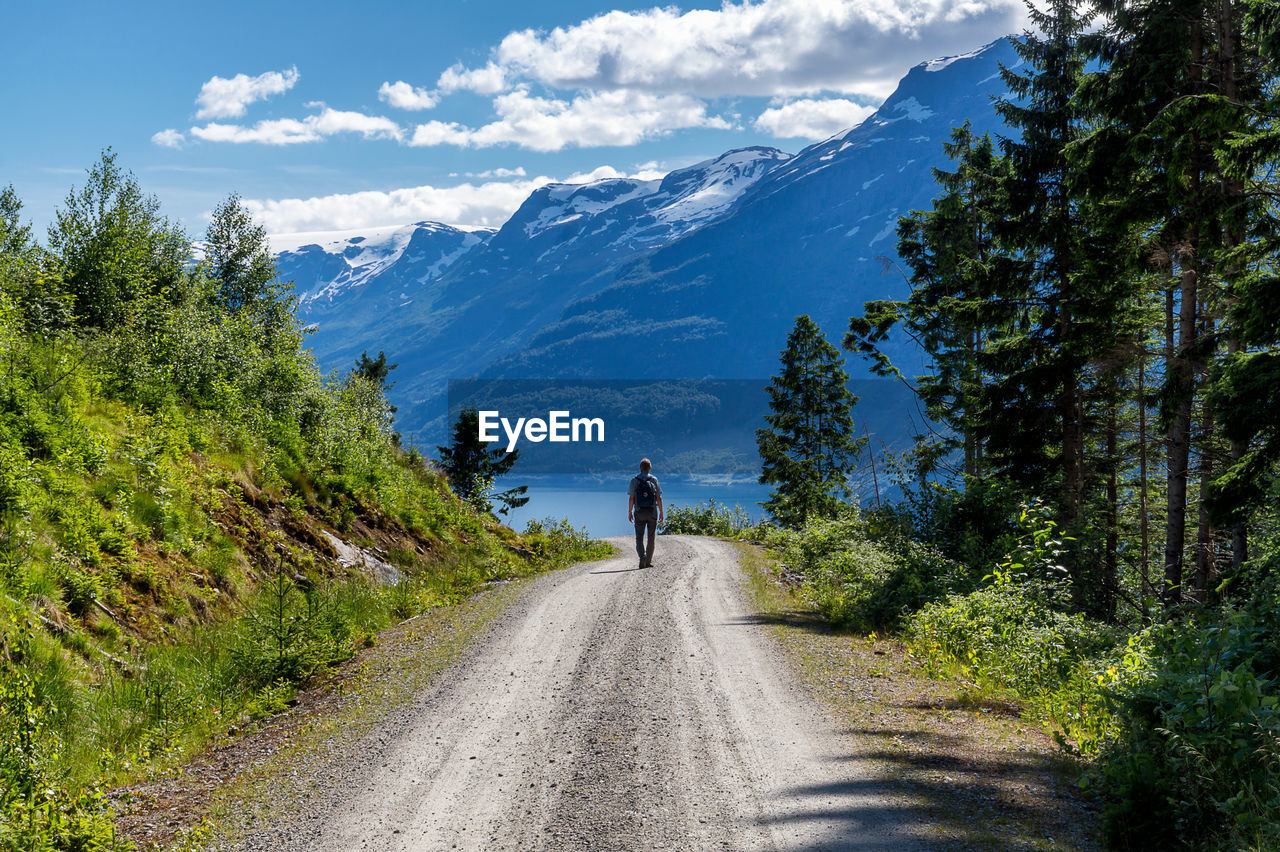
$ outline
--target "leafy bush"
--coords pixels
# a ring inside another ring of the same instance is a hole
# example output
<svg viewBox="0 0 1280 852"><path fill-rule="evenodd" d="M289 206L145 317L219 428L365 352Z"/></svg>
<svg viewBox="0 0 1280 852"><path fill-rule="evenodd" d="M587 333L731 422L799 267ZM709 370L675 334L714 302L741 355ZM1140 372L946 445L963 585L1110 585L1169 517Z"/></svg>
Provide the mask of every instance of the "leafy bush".
<svg viewBox="0 0 1280 852"><path fill-rule="evenodd" d="M798 531L772 530L766 534L766 542L786 564L802 573L806 595L825 616L837 625L863 630L893 627L928 601L938 599L967 582L964 569L928 546L902 536L874 536L867 522L855 508L846 505L836 519L811 522Z"/></svg>
<svg viewBox="0 0 1280 852"><path fill-rule="evenodd" d="M1014 546L1017 535L1016 520L1023 497L1014 487L997 478L967 477L962 488L952 488L933 480L899 481L904 500L876 512L887 521L895 523L908 535L935 547L948 557L962 564L975 567L991 565Z"/></svg>
<svg viewBox="0 0 1280 852"><path fill-rule="evenodd" d="M606 543L591 539L585 528L575 528L567 517L557 521L549 517L541 520L531 520L527 522L524 537L525 545L541 558L553 565L558 566L586 560L604 558L612 554L612 547Z"/></svg>
<svg viewBox="0 0 1280 852"><path fill-rule="evenodd" d="M1280 611L1272 601L1241 609L1227 610L1198 624L1167 625L1151 630L1131 644L1132 663L1114 688L1120 697L1121 731L1097 762L1098 781L1109 802L1105 822L1108 837L1122 849L1169 848L1187 843L1215 849L1280 849Z"/></svg>
<svg viewBox="0 0 1280 852"><path fill-rule="evenodd" d="M731 508L712 499L707 502L688 507L675 505L665 510L665 520L661 530L662 534L680 534L714 536L730 538L737 537L747 530L755 526L749 514L740 506L736 505Z"/></svg>
<svg viewBox="0 0 1280 852"><path fill-rule="evenodd" d="M1045 605L1044 594L1030 584L996 583L966 595L954 595L925 606L907 620L905 638L911 653L931 666L935 671L973 680L985 687L1010 692L1024 701L1028 716L1059 730L1084 752L1095 751L1114 725L1099 686L1099 675L1113 669L1119 631L1078 614L1064 614Z"/></svg>

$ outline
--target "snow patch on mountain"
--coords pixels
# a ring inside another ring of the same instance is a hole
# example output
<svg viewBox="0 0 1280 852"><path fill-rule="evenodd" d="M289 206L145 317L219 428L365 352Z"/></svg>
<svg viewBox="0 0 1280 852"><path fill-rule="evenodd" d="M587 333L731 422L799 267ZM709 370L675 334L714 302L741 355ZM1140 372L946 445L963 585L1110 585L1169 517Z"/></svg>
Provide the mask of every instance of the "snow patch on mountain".
<svg viewBox="0 0 1280 852"><path fill-rule="evenodd" d="M757 181L791 156L774 148L754 147L730 151L722 155L673 172L661 179L645 180L622 178L603 179L586 185L552 184L534 194L542 208L523 223L523 236L532 239L555 228L585 219L604 219L589 234L597 234L622 222L628 223L620 237L650 242L671 239L721 216Z"/></svg>
<svg viewBox="0 0 1280 852"><path fill-rule="evenodd" d="M952 56L938 58L924 62L922 65L925 71L935 73L943 70L955 62L976 57L985 51L991 45L986 45L973 51Z"/></svg>
<svg viewBox="0 0 1280 852"><path fill-rule="evenodd" d="M915 97L909 97L894 105L894 110L903 113L903 117L909 120L918 122L928 118L934 114L933 110L921 103Z"/></svg>
<svg viewBox="0 0 1280 852"><path fill-rule="evenodd" d="M460 258L493 235L493 229L460 227L431 222L419 222L411 225L385 228L272 235L269 240L281 266L287 269L313 262L325 265L325 275L310 288L298 287L300 307L304 310L314 302L331 302L341 294L358 287L403 262L416 265L426 263L418 278L420 284L437 278ZM418 249L408 254L411 245L417 245Z"/></svg>
<svg viewBox="0 0 1280 852"><path fill-rule="evenodd" d="M594 216L637 198L652 194L660 184L660 180L604 179L587 184L552 184L545 188L546 206L537 217L524 225L524 232L527 237L534 237L551 228L590 216Z"/></svg>

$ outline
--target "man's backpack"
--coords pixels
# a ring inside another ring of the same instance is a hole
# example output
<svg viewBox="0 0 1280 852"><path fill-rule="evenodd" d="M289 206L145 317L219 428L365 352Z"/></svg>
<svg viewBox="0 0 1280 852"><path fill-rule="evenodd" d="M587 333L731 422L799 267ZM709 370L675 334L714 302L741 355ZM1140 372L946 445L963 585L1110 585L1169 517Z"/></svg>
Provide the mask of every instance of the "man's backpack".
<svg viewBox="0 0 1280 852"><path fill-rule="evenodd" d="M646 474L642 474L635 477L635 504L637 508L653 508L656 504L657 495L656 482L652 477Z"/></svg>

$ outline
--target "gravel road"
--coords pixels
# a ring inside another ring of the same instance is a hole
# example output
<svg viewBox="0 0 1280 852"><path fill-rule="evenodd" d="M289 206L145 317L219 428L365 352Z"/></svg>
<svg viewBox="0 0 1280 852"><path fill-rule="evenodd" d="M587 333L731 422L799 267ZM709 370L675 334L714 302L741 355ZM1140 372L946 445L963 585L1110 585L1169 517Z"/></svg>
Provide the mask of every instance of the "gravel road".
<svg viewBox="0 0 1280 852"><path fill-rule="evenodd" d="M827 850L900 850L914 848L903 823L909 809L891 800L851 756L850 742L802 690L770 636L748 610L733 547L698 537L662 537L653 568L638 570L632 556L581 565L539 579L473 649L440 676L414 704L391 714L380 730L365 739L333 785L314 796L282 824L241 839L241 849L340 850ZM618 540L621 553L631 553L629 541Z"/></svg>

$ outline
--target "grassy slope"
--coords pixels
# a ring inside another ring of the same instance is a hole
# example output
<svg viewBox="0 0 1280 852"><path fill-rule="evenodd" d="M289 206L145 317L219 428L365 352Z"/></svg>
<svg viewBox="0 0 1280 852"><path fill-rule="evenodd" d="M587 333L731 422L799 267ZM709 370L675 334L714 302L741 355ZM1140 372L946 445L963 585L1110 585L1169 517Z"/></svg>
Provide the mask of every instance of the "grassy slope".
<svg viewBox="0 0 1280 852"><path fill-rule="evenodd" d="M0 537L0 657L7 666L6 687L29 689L37 723L25 726L23 713L7 714L6 738L33 734L52 743L23 768L43 781L54 779L58 799L88 788L132 782L184 761L208 742L293 702L294 690L398 620L461 600L490 581L527 575L591 552L587 543L561 530L521 537L455 499L442 477L417 458L386 445L368 465L364 481L306 464L288 445L240 428L221 413L172 404L146 407L112 398L110 372L67 345L37 352L30 343L10 359L2 434L6 505ZM363 565L342 564L334 538L396 566L403 582L382 588ZM278 619L271 621L269 590L280 590ZM272 627L288 632L274 652ZM8 811L11 827L22 823L19 811Z"/></svg>
<svg viewBox="0 0 1280 852"><path fill-rule="evenodd" d="M317 788L352 755L351 747L388 715L412 699L465 650L524 588L524 580L491 586L461 602L403 622L379 634L377 642L302 693L293 707L265 719L238 736L220 736L187 764L112 794L120 813L118 821L122 834L143 849L217 847L255 827L277 820Z"/></svg>

